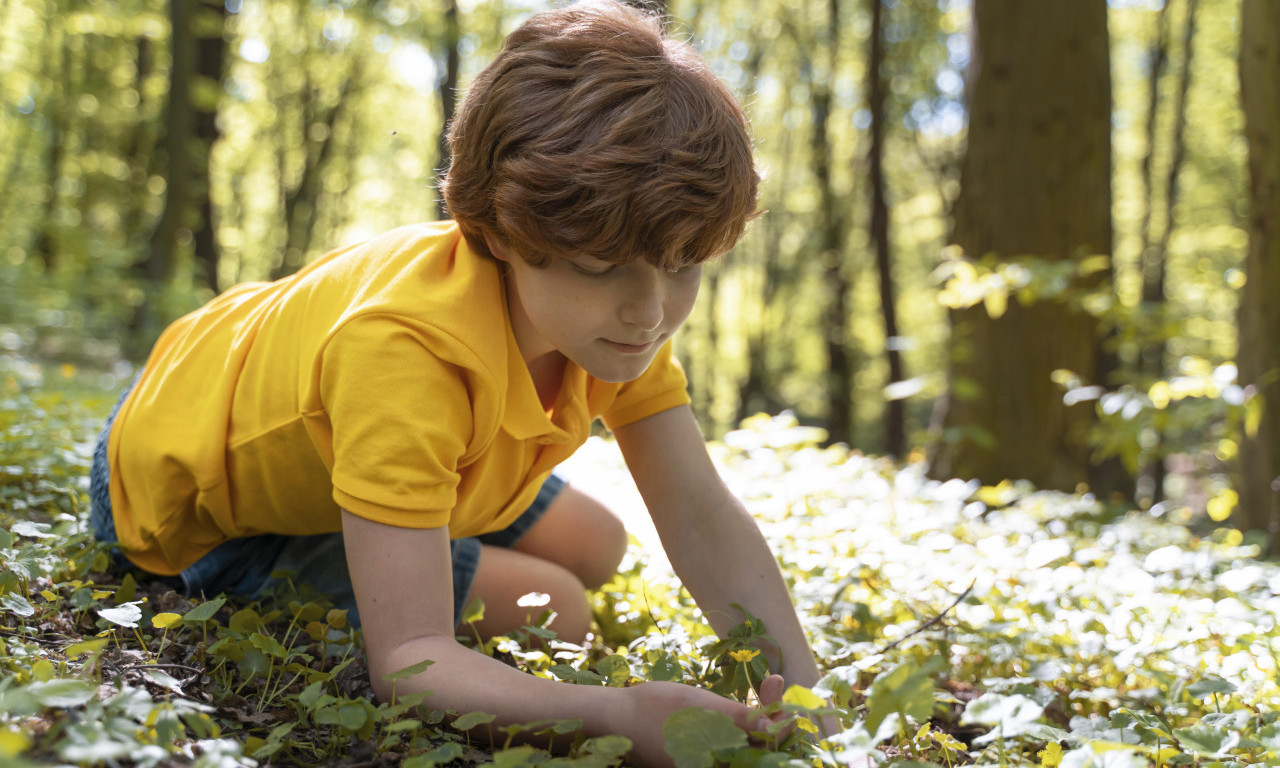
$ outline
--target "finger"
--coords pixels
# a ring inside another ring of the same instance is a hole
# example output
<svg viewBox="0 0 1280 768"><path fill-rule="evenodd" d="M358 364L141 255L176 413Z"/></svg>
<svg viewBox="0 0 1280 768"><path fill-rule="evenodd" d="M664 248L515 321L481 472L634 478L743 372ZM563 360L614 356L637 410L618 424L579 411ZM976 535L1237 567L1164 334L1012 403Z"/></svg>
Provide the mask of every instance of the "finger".
<svg viewBox="0 0 1280 768"><path fill-rule="evenodd" d="M762 679L759 689L759 698L762 706L768 706L781 701L785 690L785 681L781 675L776 674L772 674Z"/></svg>

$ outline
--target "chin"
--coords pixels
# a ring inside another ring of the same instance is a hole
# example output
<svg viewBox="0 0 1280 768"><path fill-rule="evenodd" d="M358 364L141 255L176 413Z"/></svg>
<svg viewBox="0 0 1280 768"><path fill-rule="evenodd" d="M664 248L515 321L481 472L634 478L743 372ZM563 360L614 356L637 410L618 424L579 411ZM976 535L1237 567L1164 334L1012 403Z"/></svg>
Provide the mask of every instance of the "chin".
<svg viewBox="0 0 1280 768"><path fill-rule="evenodd" d="M598 380L609 383L623 383L635 380L643 374L652 362L653 357L649 356L644 361L633 361L629 364L610 364L580 365L589 375Z"/></svg>

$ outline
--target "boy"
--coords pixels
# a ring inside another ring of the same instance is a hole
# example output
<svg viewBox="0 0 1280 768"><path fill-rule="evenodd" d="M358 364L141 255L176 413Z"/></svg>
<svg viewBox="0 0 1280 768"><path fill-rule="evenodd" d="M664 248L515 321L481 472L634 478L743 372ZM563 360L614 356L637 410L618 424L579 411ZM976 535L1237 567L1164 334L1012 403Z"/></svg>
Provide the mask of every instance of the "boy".
<svg viewBox="0 0 1280 768"><path fill-rule="evenodd" d="M665 766L661 725L673 711L694 705L728 713L745 727L757 711L692 686L650 682L622 690L564 685L523 674L455 642L455 621L469 594L485 600L487 634L519 628L528 613L514 601L531 590L550 594L560 637L581 640L591 620L583 589L606 581L622 556L626 535L611 513L549 474L585 440L596 416L612 429L678 574L721 636L744 619L739 604L764 621L778 646L764 649L776 674L763 687L763 700L777 700L784 682L812 687L819 675L775 562L753 522L718 478L689 409L683 374L672 358L670 340L693 308L703 261L729 251L756 212L756 178L744 114L691 47L664 37L658 19L610 0L535 15L516 30L471 87L450 130L452 164L441 187L454 221L408 227L329 255L281 282L238 286L168 328L102 433L93 469L93 528L138 566L188 590L256 595L279 568L353 603L352 619L363 627L372 684L379 697L390 694L384 676L428 658L436 663L397 690L429 690L435 707L497 714L499 724L581 717L587 734L618 733L631 737L635 763Z"/></svg>

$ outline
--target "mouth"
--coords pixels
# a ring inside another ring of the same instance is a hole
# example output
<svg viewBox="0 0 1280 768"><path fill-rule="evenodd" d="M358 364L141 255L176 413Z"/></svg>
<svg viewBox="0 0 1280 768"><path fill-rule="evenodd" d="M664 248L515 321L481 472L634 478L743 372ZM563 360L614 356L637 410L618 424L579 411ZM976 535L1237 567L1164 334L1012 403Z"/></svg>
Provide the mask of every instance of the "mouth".
<svg viewBox="0 0 1280 768"><path fill-rule="evenodd" d="M627 354L640 354L648 351L657 343L657 339L639 344L632 344L603 339L605 343L617 351Z"/></svg>

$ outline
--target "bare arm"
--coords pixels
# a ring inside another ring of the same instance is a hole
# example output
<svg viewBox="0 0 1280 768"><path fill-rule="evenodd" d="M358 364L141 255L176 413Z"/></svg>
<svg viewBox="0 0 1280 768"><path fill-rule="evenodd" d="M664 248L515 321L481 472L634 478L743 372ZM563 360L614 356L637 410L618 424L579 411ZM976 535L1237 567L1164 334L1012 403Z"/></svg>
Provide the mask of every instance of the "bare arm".
<svg viewBox="0 0 1280 768"><path fill-rule="evenodd" d="M731 605L741 605L762 621L778 645L778 654L769 654L772 668L789 683L812 687L819 679L818 670L775 559L753 519L722 482L710 458L690 409L686 406L665 411L616 430L617 440L652 518L673 567L721 638L746 617Z"/></svg>
<svg viewBox="0 0 1280 768"><path fill-rule="evenodd" d="M647 683L623 689L571 685L534 677L458 644L454 638L451 564L446 529L421 530L398 528L366 520L343 510L343 529L348 562L363 627L372 685L379 698L389 700L392 688L384 676L428 659L436 662L422 673L396 684L397 695L430 690L428 701L434 708L465 712L480 711L497 715L497 727L549 719L581 719L587 736L614 732L629 737L635 746L631 757L642 766L671 766L671 760L662 748L661 723L675 710L696 706L724 712L744 728L752 723L753 709L698 688L670 683Z"/></svg>

